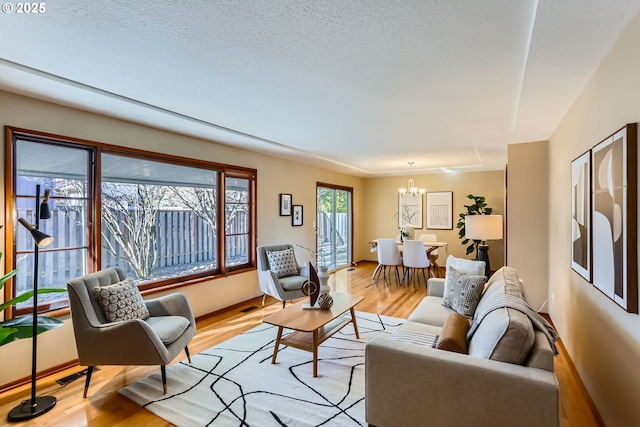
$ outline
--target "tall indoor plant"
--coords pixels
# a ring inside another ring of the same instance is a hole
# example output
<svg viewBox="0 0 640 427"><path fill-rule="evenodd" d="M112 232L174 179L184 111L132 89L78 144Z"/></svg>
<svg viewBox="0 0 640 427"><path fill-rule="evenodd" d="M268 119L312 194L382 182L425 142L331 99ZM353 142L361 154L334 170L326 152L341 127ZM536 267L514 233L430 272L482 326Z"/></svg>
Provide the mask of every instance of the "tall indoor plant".
<svg viewBox="0 0 640 427"><path fill-rule="evenodd" d="M492 211L492 208L488 207L484 196L475 196L470 194L466 197L474 202L469 205L464 205L466 212L460 213L458 222L456 226L459 230L459 238L463 240L461 245L467 245L466 250L467 255L471 254L477 247L480 241L476 240L472 241L465 236L465 215L491 215Z"/></svg>

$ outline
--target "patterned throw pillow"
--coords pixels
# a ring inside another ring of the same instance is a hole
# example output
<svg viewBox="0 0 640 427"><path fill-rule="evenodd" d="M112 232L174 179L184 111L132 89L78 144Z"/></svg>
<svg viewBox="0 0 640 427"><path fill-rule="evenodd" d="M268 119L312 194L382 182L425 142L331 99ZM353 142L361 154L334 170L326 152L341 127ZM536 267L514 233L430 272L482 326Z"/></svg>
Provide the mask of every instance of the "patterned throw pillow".
<svg viewBox="0 0 640 427"><path fill-rule="evenodd" d="M450 308L470 319L473 317L487 279L485 276L467 274L452 267L448 267L446 275L442 305Z"/></svg>
<svg viewBox="0 0 640 427"><path fill-rule="evenodd" d="M129 280L125 280L111 285L95 288L99 302L102 307L106 317L109 322L118 322L137 318L144 319L148 318L150 314L142 297L137 286Z"/></svg>
<svg viewBox="0 0 640 427"><path fill-rule="evenodd" d="M270 270L276 274L278 278L296 275L298 275L298 268L292 248L280 251L273 251L267 252L267 257L269 262Z"/></svg>

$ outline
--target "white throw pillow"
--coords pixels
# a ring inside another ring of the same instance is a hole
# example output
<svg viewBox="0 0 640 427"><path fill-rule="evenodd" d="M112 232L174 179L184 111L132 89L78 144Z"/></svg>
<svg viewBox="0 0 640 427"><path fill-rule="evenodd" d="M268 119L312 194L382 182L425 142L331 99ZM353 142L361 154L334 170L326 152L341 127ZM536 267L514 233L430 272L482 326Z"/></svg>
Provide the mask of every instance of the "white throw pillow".
<svg viewBox="0 0 640 427"><path fill-rule="evenodd" d="M267 257L269 262L270 270L277 275L278 278L288 277L289 276L298 275L298 268L294 253L292 249L288 249L280 251L271 251L267 252Z"/></svg>
<svg viewBox="0 0 640 427"><path fill-rule="evenodd" d="M447 274L450 266L461 272L474 275L484 275L486 266L484 261L479 261L459 258L449 255L446 262Z"/></svg>

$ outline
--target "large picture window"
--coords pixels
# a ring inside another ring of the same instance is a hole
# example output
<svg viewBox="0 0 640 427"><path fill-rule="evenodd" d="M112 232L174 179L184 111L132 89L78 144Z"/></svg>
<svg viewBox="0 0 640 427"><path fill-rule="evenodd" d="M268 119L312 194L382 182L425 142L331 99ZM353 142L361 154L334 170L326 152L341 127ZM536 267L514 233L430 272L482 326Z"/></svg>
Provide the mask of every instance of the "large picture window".
<svg viewBox="0 0 640 427"><path fill-rule="evenodd" d="M40 287L64 287L69 279L110 267L119 267L144 290L185 282L255 267L255 171L251 169L134 150L92 142L10 129L6 133L10 137L6 168L12 175L6 184L8 212L13 211L15 216L7 219L7 225L21 217L33 223L36 184L51 191L52 218L41 222L40 229L56 238L53 246L40 251ZM9 298L32 289L33 245L27 230L14 224L15 235L7 233L7 269L19 268L11 289L5 291ZM68 306L66 294L44 294L39 298L40 312ZM32 300L18 305L16 315L31 310Z"/></svg>

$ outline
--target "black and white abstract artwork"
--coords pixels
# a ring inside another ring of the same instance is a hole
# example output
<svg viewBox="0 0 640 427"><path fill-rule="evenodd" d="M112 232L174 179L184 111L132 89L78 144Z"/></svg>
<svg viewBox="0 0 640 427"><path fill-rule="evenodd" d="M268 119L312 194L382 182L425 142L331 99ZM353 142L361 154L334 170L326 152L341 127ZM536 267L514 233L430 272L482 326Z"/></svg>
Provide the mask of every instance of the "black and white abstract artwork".
<svg viewBox="0 0 640 427"><path fill-rule="evenodd" d="M593 260L592 273L593 285L627 311L638 313L637 244L636 234L637 228L637 124L629 124L592 148L592 240Z"/></svg>
<svg viewBox="0 0 640 427"><path fill-rule="evenodd" d="M572 214L571 222L572 244L572 257L571 262L573 270L578 273L587 280L591 282L591 195L590 186L591 182L590 178L591 168L591 150L580 156L571 163L571 192Z"/></svg>

